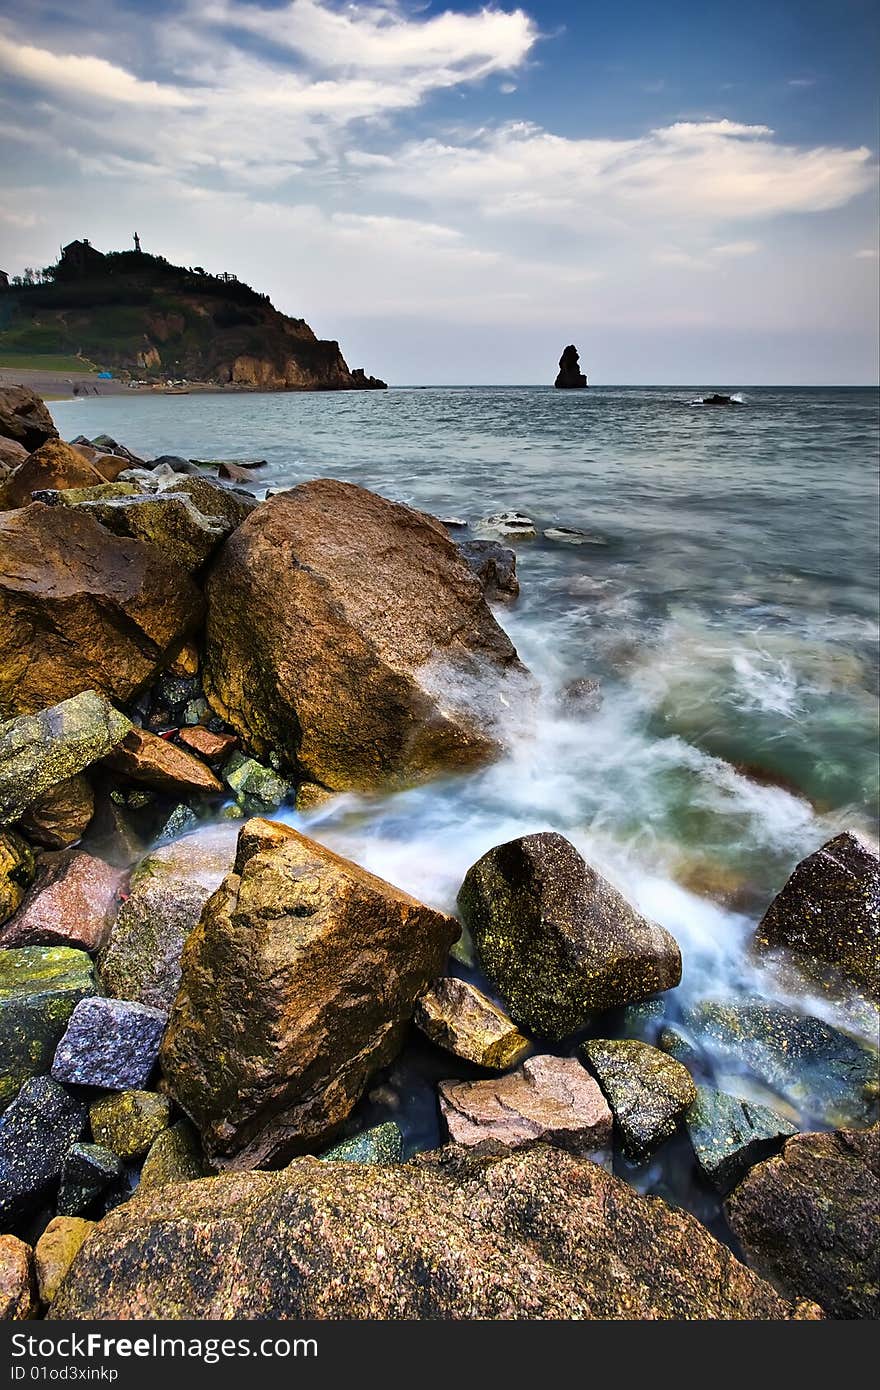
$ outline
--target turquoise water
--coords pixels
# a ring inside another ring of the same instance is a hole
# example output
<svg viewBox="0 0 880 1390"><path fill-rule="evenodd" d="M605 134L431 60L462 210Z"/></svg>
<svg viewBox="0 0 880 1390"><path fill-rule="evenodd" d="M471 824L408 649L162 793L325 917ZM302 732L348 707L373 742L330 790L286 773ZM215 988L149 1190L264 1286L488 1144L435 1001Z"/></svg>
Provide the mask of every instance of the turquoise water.
<svg viewBox="0 0 880 1390"><path fill-rule="evenodd" d="M113 397L52 405L62 435L109 433L143 454L267 458L259 486L285 486L317 475L341 477L438 514L475 523L499 509L520 509L543 530L562 524L588 533L577 546L545 538L517 543L522 598L497 613L545 692L538 710L510 699L508 757L485 771L386 797L342 799L304 823L320 838L425 900L450 909L468 866L489 847L520 833L559 828L643 910L673 931L684 951L684 982L667 1002L669 1014L702 997L728 995L784 1001L869 1037L876 1023L848 993L826 992L782 964L754 959L748 945L756 922L797 861L845 826L877 836L878 392L864 389L746 389L742 406L715 410L690 403L704 389L610 388L564 394L541 388L397 389L367 394ZM605 700L599 712L580 719L561 717L552 697L562 683L580 674L600 677ZM427 1108L423 1060L398 1069L398 1106Z"/></svg>

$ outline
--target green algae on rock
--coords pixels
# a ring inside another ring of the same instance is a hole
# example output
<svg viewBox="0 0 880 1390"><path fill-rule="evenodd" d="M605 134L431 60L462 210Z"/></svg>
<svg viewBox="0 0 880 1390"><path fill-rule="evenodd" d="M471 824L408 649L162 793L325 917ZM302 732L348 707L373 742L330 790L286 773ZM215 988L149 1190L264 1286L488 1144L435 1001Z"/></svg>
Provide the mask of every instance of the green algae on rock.
<svg viewBox="0 0 880 1390"><path fill-rule="evenodd" d="M91 960L86 952L66 947L27 946L0 950L0 1110L9 1104L27 1079L49 1070L58 1044L78 1003L96 993Z"/></svg>
<svg viewBox="0 0 880 1390"><path fill-rule="evenodd" d="M105 696L94 690L85 690L35 714L21 715L0 726L0 825L12 824L47 791L74 776L110 752L132 728L131 721L113 706Z"/></svg>
<svg viewBox="0 0 880 1390"><path fill-rule="evenodd" d="M159 1133L151 1145L141 1172L139 1190L145 1192L165 1184L194 1181L207 1175L211 1170L204 1157L197 1132L187 1119L182 1119Z"/></svg>
<svg viewBox="0 0 880 1390"><path fill-rule="evenodd" d="M6 922L21 906L35 873L35 862L33 853L26 841L12 831L0 832L0 923Z"/></svg>
<svg viewBox="0 0 880 1390"><path fill-rule="evenodd" d="M697 1092L688 1069L660 1050L636 1040L597 1040L583 1044L582 1052L590 1068L596 1076L610 1106L627 1155L639 1161L673 1134L683 1114L696 1098Z"/></svg>
<svg viewBox="0 0 880 1390"><path fill-rule="evenodd" d="M502 996L516 1022L543 1036L559 1041L583 1028L597 1012L636 1001L680 983L682 959L676 943L668 931L644 918L584 860L571 843L555 831L526 836L493 848L468 870L458 898L460 912L473 938L479 963Z"/></svg>
<svg viewBox="0 0 880 1390"><path fill-rule="evenodd" d="M112 533L148 543L188 572L200 569L230 530L230 524L221 517L203 515L188 495L163 493L79 503L79 507L93 516Z"/></svg>
<svg viewBox="0 0 880 1390"><path fill-rule="evenodd" d="M875 852L853 832L843 832L799 863L763 917L756 932L756 943L763 947L783 946L813 961L826 962L839 968L846 976L875 999L880 1000L880 860Z"/></svg>
<svg viewBox="0 0 880 1390"><path fill-rule="evenodd" d="M34 1250L34 1257L40 1301L47 1305L52 1302L59 1287L84 1241L94 1228L94 1222L77 1217L59 1216L51 1220L38 1240Z"/></svg>
<svg viewBox="0 0 880 1390"><path fill-rule="evenodd" d="M250 816L269 815L275 811L293 794L294 786L270 767L265 766L253 758L235 751L222 768L222 777L240 807Z"/></svg>
<svg viewBox="0 0 880 1390"><path fill-rule="evenodd" d="M214 1179L138 1191L132 1200L111 1212L91 1233L57 1294L48 1316L57 1319L599 1319L778 1319L819 1316L813 1304L796 1310L689 1215L656 1198L646 1198L596 1164L543 1145L500 1157L447 1151L398 1165L326 1163L303 1157L280 1172L228 1173Z"/></svg>
<svg viewBox="0 0 880 1390"><path fill-rule="evenodd" d="M395 1164L403 1161L403 1136L397 1124L388 1121L367 1130L332 1147L320 1155L321 1161L369 1164Z"/></svg>
<svg viewBox="0 0 880 1390"><path fill-rule="evenodd" d="M533 1048L533 1044L519 1032L508 1015L472 984L451 975L436 980L417 1002L414 1021L425 1035L444 1050L483 1067L502 1071L517 1065Z"/></svg>
<svg viewBox="0 0 880 1390"><path fill-rule="evenodd" d="M170 1125L171 1103L168 1097L156 1092L137 1090L131 1090L99 1098L88 1108L92 1135L96 1143L106 1146L122 1159L132 1159L145 1154L159 1134Z"/></svg>
<svg viewBox="0 0 880 1390"><path fill-rule="evenodd" d="M699 1167L710 1182L722 1192L729 1191L751 1166L777 1151L786 1140L797 1132L795 1126L771 1108L701 1085L697 1090L696 1099L685 1115L685 1123Z"/></svg>

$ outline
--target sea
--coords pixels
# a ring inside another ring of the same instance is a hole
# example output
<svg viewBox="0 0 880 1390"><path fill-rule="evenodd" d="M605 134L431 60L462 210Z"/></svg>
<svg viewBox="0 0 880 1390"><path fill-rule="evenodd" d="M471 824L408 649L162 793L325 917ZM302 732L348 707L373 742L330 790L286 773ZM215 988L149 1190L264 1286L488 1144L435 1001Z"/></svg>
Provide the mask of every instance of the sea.
<svg viewBox="0 0 880 1390"><path fill-rule="evenodd" d="M502 511L518 511L533 520L536 538L514 540L522 594L495 614L541 685L540 701L509 701L506 756L489 768L387 795L341 797L306 818L287 811L284 818L430 904L452 911L466 869L491 846L534 831L559 830L643 912L672 931L683 950L683 983L654 1010L650 1037L702 1000L767 1001L828 1022L852 1038L876 1043L877 1017L850 989L809 976L790 960L762 957L751 946L756 924L798 861L845 828L856 829L876 844L878 822L878 391L866 388L745 388L728 408L699 404L707 388L600 387L568 392L539 387L400 388L363 393L113 396L52 403L62 436L109 434L143 456L267 460L253 475L258 494L316 477L342 478L457 523L456 539L489 534L481 522ZM436 1080L470 1073L414 1036L398 1064L370 1090L351 1125L397 1118L412 1150L438 1142ZM691 1208L725 1235L716 1197L700 1179L681 1140L638 1169L616 1157L631 1181ZM796 1087L768 1089L765 1076L702 1052L702 1079L781 1110L799 1124L822 1125ZM559 691L580 676L599 680L602 706L576 714L559 703ZM464 947L455 970L485 986ZM632 1017L613 1026L632 1032Z"/></svg>

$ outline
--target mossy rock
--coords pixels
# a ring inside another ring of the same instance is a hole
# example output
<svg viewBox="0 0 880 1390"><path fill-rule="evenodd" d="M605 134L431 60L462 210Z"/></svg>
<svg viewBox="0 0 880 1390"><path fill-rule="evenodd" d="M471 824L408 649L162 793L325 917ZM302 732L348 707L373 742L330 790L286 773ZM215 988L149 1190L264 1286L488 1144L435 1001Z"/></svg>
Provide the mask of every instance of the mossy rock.
<svg viewBox="0 0 880 1390"><path fill-rule="evenodd" d="M365 1164L393 1164L403 1162L403 1138L399 1127L391 1120L365 1131L336 1145L320 1156L323 1162L347 1162Z"/></svg>
<svg viewBox="0 0 880 1390"><path fill-rule="evenodd" d="M170 1125L171 1103L168 1097L152 1091L133 1090L103 1097L91 1104L89 1114L92 1134L96 1143L106 1146L121 1158L130 1159L146 1154L156 1138Z"/></svg>
<svg viewBox="0 0 880 1390"><path fill-rule="evenodd" d="M204 1157L198 1134L188 1120L182 1119L159 1134L151 1146L142 1169L139 1191L147 1191L166 1184L193 1181L209 1174L211 1170Z"/></svg>
<svg viewBox="0 0 880 1390"><path fill-rule="evenodd" d="M90 956L84 951L66 947L31 946L0 951L0 1109L5 1108L29 1078L49 1071L58 1044L78 1002L97 993Z"/></svg>
<svg viewBox="0 0 880 1390"><path fill-rule="evenodd" d="M13 832L0 833L0 923L7 921L19 908L34 877L35 863L33 852L25 841Z"/></svg>

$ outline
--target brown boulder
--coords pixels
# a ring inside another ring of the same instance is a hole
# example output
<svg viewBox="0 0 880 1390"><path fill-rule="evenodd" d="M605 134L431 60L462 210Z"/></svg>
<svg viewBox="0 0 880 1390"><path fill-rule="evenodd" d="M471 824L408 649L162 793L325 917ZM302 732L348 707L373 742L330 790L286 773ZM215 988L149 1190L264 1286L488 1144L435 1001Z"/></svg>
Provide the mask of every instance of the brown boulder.
<svg viewBox="0 0 880 1390"><path fill-rule="evenodd" d="M545 1055L529 1058L519 1069L504 1076L476 1082L441 1082L439 1087L440 1107L452 1141L470 1147L490 1139L512 1149L541 1140L582 1156L610 1146L612 1137L612 1113L597 1083L576 1059Z"/></svg>
<svg viewBox="0 0 880 1390"><path fill-rule="evenodd" d="M91 785L83 775L76 775L60 782L47 791L28 807L20 823L20 830L31 842L50 849L62 849L74 844L81 838L91 821L94 810L94 796Z"/></svg>
<svg viewBox="0 0 880 1390"><path fill-rule="evenodd" d="M51 945L78 947L93 952L100 948L108 932L110 916L122 876L120 871L89 854L78 850L67 849L56 853L45 853L38 858L36 877L20 908L0 931L0 947Z"/></svg>
<svg viewBox="0 0 880 1390"><path fill-rule="evenodd" d="M89 1235L48 1314L55 1319L526 1320L541 1319L760 1320L818 1316L815 1306L792 1308L690 1215L656 1198L646 1198L596 1164L550 1147L540 1146L498 1157L448 1149L415 1163L380 1166L300 1158L280 1173L252 1172L158 1187L112 1211Z"/></svg>
<svg viewBox="0 0 880 1390"><path fill-rule="evenodd" d="M151 547L134 540L112 536L98 522L76 509L32 504L0 517L0 717L38 710L91 687L123 702L144 687L173 656L201 618L202 602L198 589L183 569L165 560Z"/></svg>
<svg viewBox="0 0 880 1390"><path fill-rule="evenodd" d="M23 445L13 440L0 436L0 482L28 458L28 451Z"/></svg>
<svg viewBox="0 0 880 1390"><path fill-rule="evenodd" d="M217 1166L241 1168L275 1164L329 1139L354 1106L372 1073L396 1057L418 996L443 967L459 924L285 826L256 818L241 828L234 870L208 902L184 949L181 982L160 1056L169 1089L200 1130L207 1155Z"/></svg>
<svg viewBox="0 0 880 1390"><path fill-rule="evenodd" d="M48 409L41 398L32 390L23 386L0 386L0 437L11 439L21 444L29 451L36 449L47 439L57 438L58 433Z"/></svg>
<svg viewBox="0 0 880 1390"><path fill-rule="evenodd" d="M880 1311L880 1125L867 1130L840 1130L830 1133L799 1134L788 1140L780 1154L754 1166L726 1203L727 1217L751 1264L790 1297L815 1300L833 1317L879 1319Z"/></svg>
<svg viewBox="0 0 880 1390"><path fill-rule="evenodd" d="M510 1018L482 992L470 983L456 977L446 976L434 982L417 1003L414 1022L429 1039L447 1051L482 1067L503 1071L521 1061L532 1049L532 1044L518 1031Z"/></svg>
<svg viewBox="0 0 880 1390"><path fill-rule="evenodd" d="M169 741L138 727L133 727L104 763L114 771L155 789L179 796L195 793L219 795L223 792L223 785L200 759Z"/></svg>
<svg viewBox="0 0 880 1390"><path fill-rule="evenodd" d="M0 1239L0 1321L30 1320L36 1315L37 1309L36 1285L34 1271L33 1251L29 1245L12 1234L1 1234Z"/></svg>
<svg viewBox="0 0 880 1390"><path fill-rule="evenodd" d="M73 447L55 438L43 444L11 473L0 490L0 508L7 509L25 506L30 502L34 490L79 488L99 485L108 480Z"/></svg>
<svg viewBox="0 0 880 1390"><path fill-rule="evenodd" d="M443 766L463 766L488 759L499 747L486 708L499 711L497 681L506 673L525 674L514 649L488 609L479 584L439 521L352 485L324 479L275 495L253 512L223 546L209 580L205 690L212 705L243 738L249 751L262 760L274 750L304 778L336 790L367 789L384 783L416 780Z"/></svg>

